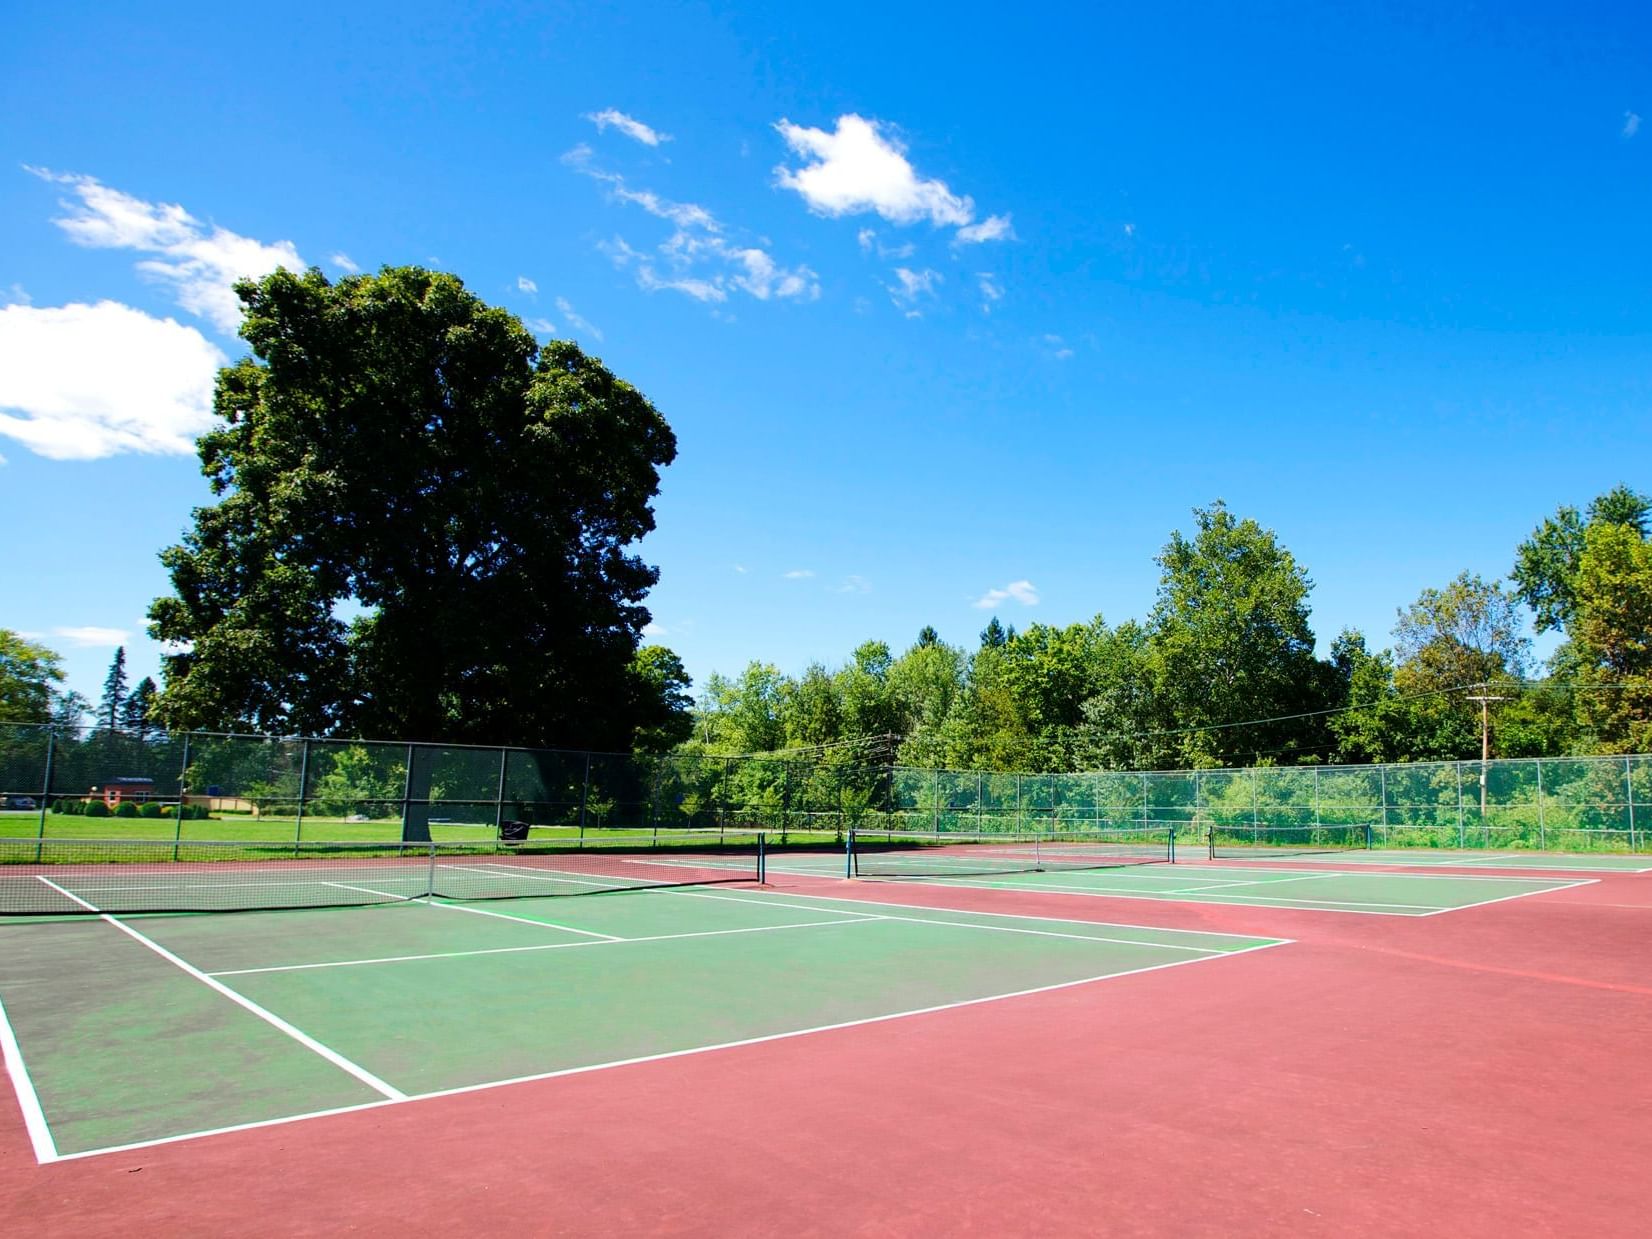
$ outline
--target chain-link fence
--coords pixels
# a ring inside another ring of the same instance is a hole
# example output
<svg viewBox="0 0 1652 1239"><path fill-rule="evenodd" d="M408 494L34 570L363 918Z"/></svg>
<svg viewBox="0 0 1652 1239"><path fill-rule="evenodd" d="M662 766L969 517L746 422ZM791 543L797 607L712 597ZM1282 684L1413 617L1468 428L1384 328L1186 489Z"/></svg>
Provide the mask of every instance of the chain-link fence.
<svg viewBox="0 0 1652 1239"><path fill-rule="evenodd" d="M0 836L173 838L177 839L461 841L493 836L507 819L577 831L761 828L788 837L839 837L848 825L891 830L989 833L1108 829L1147 821L1197 833L1210 826L1369 825L1376 847L1491 848L1609 851L1652 851L1652 755L1371 765L1038 775L842 765L769 756L639 755L371 741L123 732L0 724Z"/></svg>

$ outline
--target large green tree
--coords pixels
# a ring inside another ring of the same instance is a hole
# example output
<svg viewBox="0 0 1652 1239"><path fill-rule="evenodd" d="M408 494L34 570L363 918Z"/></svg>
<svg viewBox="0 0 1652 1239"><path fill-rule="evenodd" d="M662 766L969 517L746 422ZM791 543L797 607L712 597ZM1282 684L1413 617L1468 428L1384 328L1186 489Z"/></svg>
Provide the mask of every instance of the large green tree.
<svg viewBox="0 0 1652 1239"><path fill-rule="evenodd" d="M1623 525L1644 539L1652 516L1652 498L1621 484L1595 498L1582 514L1573 506L1563 505L1518 546L1512 577L1517 597L1533 610L1537 631L1568 628L1575 612L1577 583L1587 530L1598 525Z"/></svg>
<svg viewBox="0 0 1652 1239"><path fill-rule="evenodd" d="M1579 714L1594 733L1601 748L1621 752L1645 752L1652 747L1652 544L1629 524L1597 522L1588 528L1576 578L1572 644L1580 665Z"/></svg>
<svg viewBox="0 0 1652 1239"><path fill-rule="evenodd" d="M57 687L63 679L60 656L50 649L27 640L14 631L0 628L0 722L45 722L52 713L57 697Z"/></svg>
<svg viewBox="0 0 1652 1239"><path fill-rule="evenodd" d="M1239 519L1219 501L1194 513L1196 526L1191 538L1175 530L1160 556L1161 579L1149 629L1161 703L1180 731L1177 756L1182 764L1235 764L1271 755L1287 759L1301 747L1314 752L1321 744L1301 722L1233 725L1304 712L1323 705L1329 696L1326 673L1316 660L1307 599L1313 582L1273 532L1249 518Z"/></svg>
<svg viewBox="0 0 1652 1239"><path fill-rule="evenodd" d="M281 272L238 286L250 356L220 372L214 403L219 426L200 440L200 457L218 502L198 510L182 542L162 553L175 591L150 607L151 635L182 648L166 657L158 713L171 726L321 733L340 731L464 741L623 747L640 727L658 726L657 702L638 709L647 681L670 693L673 675L639 675L634 662L656 572L628 549L655 525L650 502L677 447L668 424L643 395L570 342L538 343L513 315L480 301L455 277L415 267L329 282L322 274Z"/></svg>

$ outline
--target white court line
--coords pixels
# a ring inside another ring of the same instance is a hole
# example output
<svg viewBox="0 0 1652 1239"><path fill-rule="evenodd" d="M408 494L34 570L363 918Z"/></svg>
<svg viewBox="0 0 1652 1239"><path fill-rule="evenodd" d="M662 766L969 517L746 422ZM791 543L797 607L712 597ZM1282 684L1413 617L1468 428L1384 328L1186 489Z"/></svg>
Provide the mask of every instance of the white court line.
<svg viewBox="0 0 1652 1239"><path fill-rule="evenodd" d="M1162 945L1158 943L1140 943L1133 940L1020 929L1011 927L990 925L969 925L965 927L998 932L1029 934L1050 937L1133 945ZM723 896L708 892L679 890L674 893L695 897L747 903L758 902L733 896ZM928 920L913 917L883 916L879 919L931 924L956 925L956 922ZM1199 948L1168 944L1166 949L1211 953L1214 948ZM776 900L766 899L759 901L769 906L798 907L802 905L789 905ZM867 914L846 913L846 915L871 915ZM992 912L979 915L993 916Z"/></svg>
<svg viewBox="0 0 1652 1239"><path fill-rule="evenodd" d="M1214 947L1197 947L1178 944L1098 935L1076 934L1024 929L1008 926L978 924L921 917L878 914L877 919L1002 932L1135 946L1161 947L1165 949L1215 955L1238 953ZM935 909L912 905L864 901L878 907L900 907L910 912L937 911L951 914L1001 919L1011 915L988 912L969 912L951 909ZM755 900L703 892L678 892L695 897L795 908L808 911L810 905L786 903L772 899ZM1059 918L1021 916L1013 918L1069 924L1090 924L1086 922L1063 921ZM844 915L869 916L874 915L844 911ZM827 897L799 895L794 898L814 899ZM1180 933L1187 931L1165 930L1159 932ZM1106 925L1112 929L1120 926Z"/></svg>
<svg viewBox="0 0 1652 1239"><path fill-rule="evenodd" d="M1343 877L1379 880L1401 878L1411 881L1438 883L1455 882L1545 882L1559 879L1443 874L1397 874L1372 872L1370 866L1360 869L1337 869L1319 870L1305 874L1297 869L1273 869L1255 868L1235 869L1227 866L1187 865L1186 870L1197 873L1217 873L1231 875L1237 872L1285 875L1279 880L1295 880L1306 877Z"/></svg>
<svg viewBox="0 0 1652 1239"><path fill-rule="evenodd" d="M847 900L827 895L813 895L796 892L789 893L785 898L808 900L809 904L786 903L766 892L752 892L748 896L676 889L662 889L652 893L659 895L676 895L806 909L818 903L852 904L862 906L899 908L908 911L928 911L1001 920L1020 920L1069 925L1076 924L1092 924L1112 929L1132 929L1178 937L1221 938L1253 942L1264 935L1243 935L1217 931L1196 931L1111 921L1105 922L1076 921L1071 918L970 909L942 908L881 900L859 899ZM1115 939L1125 943L1155 945L1155 940ZM1273 944L1288 944L1295 940L1265 936ZM839 909L826 909L845 915L874 915ZM983 889L1003 889L998 886Z"/></svg>
<svg viewBox="0 0 1652 1239"><path fill-rule="evenodd" d="M43 877L36 874L38 880L91 912L98 914L101 920L135 940L178 968L286 1035L390 1100L403 1100L407 1096L364 1068L324 1045L295 1026L218 981L130 926Z"/></svg>
<svg viewBox="0 0 1652 1239"><path fill-rule="evenodd" d="M1587 878L1552 885L1544 890L1518 893L1468 904L1446 907L1423 915L1430 916L1476 908L1522 898L1526 898L1587 885L1599 884L1600 878Z"/></svg>
<svg viewBox="0 0 1652 1239"><path fill-rule="evenodd" d="M607 941L624 941L620 937L545 921L517 916L501 912L436 901L422 897L415 900L406 900L406 897L359 886L346 886L341 883L330 883L343 888L410 902L417 902L426 906L468 913L559 930Z"/></svg>
<svg viewBox="0 0 1652 1239"><path fill-rule="evenodd" d="M25 1129L30 1139L37 1161L42 1164L58 1160L59 1155L52 1137L36 1090L26 1068L21 1049L2 1002L0 1005L0 1053L13 1086L23 1116Z"/></svg>
<svg viewBox="0 0 1652 1239"><path fill-rule="evenodd" d="M611 948L638 944L821 927L841 927L872 921L893 919L879 916L869 916L853 920L803 922L777 925L610 939L606 941L584 941L443 952L215 971L208 975L217 977L313 970L369 965L575 949Z"/></svg>
<svg viewBox="0 0 1652 1239"><path fill-rule="evenodd" d="M1139 888L1078 887L1038 885L992 884L949 880L941 883L914 883L921 885L1029 893L1049 893L1078 896L1160 902L1200 902L1190 894L1141 893ZM1295 904L1312 905L1304 908L1286 908L1281 910L1308 910L1350 914L1379 915L1419 915L1440 910L1430 905L1363 903L1358 905L1338 906L1341 901L1293 900L1283 897L1269 901L1262 897L1235 895L1212 895L1210 901L1237 906ZM1399 913L1376 911L1381 908L1418 909Z"/></svg>
<svg viewBox="0 0 1652 1239"><path fill-rule="evenodd" d="M56 1160L78 1160L193 1140L427 1100L457 1096L598 1071L662 1061L871 1025L1056 991L1264 950L1287 944L1287 940L1270 941L1220 955L1172 961L1014 991L766 1035L557 1070L386 1100L270 1119L61 1155Z"/></svg>

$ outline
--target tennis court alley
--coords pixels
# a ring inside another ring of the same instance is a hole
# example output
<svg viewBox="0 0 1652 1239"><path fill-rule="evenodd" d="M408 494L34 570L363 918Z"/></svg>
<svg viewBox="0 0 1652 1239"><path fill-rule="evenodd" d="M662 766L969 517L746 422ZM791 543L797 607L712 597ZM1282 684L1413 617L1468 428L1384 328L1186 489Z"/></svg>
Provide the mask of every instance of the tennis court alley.
<svg viewBox="0 0 1652 1239"><path fill-rule="evenodd" d="M6 1058L38 1160L45 1162L234 1128L374 1106L974 1004L1227 957L1279 944L1277 939L915 908L774 892L758 885L761 840L721 834L699 849L685 836L640 853L629 846L546 854L423 851L288 858L144 861L131 844L122 864L107 855L4 865L4 906L37 914L0 921L0 983ZM289 909L206 916L142 909L277 906Z"/></svg>

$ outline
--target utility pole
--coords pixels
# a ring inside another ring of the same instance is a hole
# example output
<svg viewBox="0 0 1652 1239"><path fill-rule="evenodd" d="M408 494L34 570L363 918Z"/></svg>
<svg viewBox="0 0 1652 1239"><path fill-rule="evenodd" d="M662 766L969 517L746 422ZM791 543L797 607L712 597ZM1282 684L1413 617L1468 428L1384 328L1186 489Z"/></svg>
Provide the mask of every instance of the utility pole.
<svg viewBox="0 0 1652 1239"><path fill-rule="evenodd" d="M1482 718L1482 751L1480 780L1480 827L1483 832L1486 828L1487 772L1490 752L1489 747L1489 706L1491 702L1508 700L1505 696L1490 695L1484 691L1479 695L1468 695L1468 700L1480 703ZM1477 686L1484 690L1489 689L1489 685L1484 684Z"/></svg>

